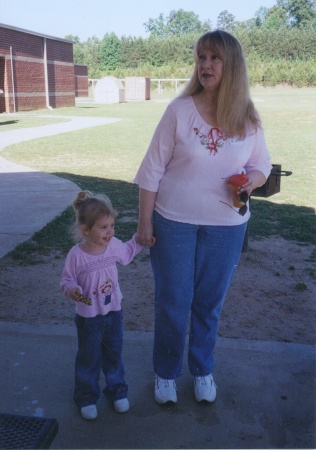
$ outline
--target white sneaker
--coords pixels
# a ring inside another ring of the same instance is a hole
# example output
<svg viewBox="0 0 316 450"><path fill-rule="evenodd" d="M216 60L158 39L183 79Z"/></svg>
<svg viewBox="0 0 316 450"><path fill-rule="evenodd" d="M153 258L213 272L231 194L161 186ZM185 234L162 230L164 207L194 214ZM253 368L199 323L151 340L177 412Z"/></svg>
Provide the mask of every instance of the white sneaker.
<svg viewBox="0 0 316 450"><path fill-rule="evenodd" d="M114 402L114 408L116 412L123 413L128 411L129 409L129 402L127 398L121 398L123 399L119 399L115 401Z"/></svg>
<svg viewBox="0 0 316 450"><path fill-rule="evenodd" d="M97 418L98 412L97 414L97 409L95 404L90 404L92 405L88 405L81 408L81 414L84 419L88 420L92 420Z"/></svg>
<svg viewBox="0 0 316 450"><path fill-rule="evenodd" d="M194 389L195 397L196 401L200 402L201 401L213 402L215 400L216 396L216 391L217 387L215 384L212 374L210 374L210 375L198 377L194 377Z"/></svg>
<svg viewBox="0 0 316 450"><path fill-rule="evenodd" d="M176 385L175 381L172 379L165 379L161 378L157 375L156 374L155 381L155 398L156 402L160 404L164 404L168 402L170 402L177 403Z"/></svg>

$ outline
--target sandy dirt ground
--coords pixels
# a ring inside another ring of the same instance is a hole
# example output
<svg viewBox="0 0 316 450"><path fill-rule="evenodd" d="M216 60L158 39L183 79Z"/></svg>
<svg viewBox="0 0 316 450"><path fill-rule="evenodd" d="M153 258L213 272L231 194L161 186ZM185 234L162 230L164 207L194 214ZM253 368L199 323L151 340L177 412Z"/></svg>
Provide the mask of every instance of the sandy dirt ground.
<svg viewBox="0 0 316 450"><path fill-rule="evenodd" d="M315 344L316 340L315 318L316 280L316 250L315 246L289 242L279 238L270 238L259 241L249 240L249 250L242 254L241 261L225 302L219 328L219 336L239 339L273 341L307 344ZM0 259L0 320L4 321L40 324L73 325L74 303L61 295L59 284L64 262L64 255L53 253L41 258L41 262L34 265L21 266L8 256ZM129 266L119 266L120 284L124 297L123 302L125 330L153 331L154 315L154 286L148 249L144 249Z"/></svg>

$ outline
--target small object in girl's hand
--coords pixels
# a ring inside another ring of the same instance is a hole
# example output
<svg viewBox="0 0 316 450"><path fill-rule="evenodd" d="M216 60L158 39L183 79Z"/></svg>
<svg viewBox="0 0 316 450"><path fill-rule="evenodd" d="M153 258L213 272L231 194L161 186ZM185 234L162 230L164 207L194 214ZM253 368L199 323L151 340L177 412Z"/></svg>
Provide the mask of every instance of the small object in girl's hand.
<svg viewBox="0 0 316 450"><path fill-rule="evenodd" d="M79 294L77 297L78 301L79 301L86 304L90 306L92 306L92 299L88 296L82 295L84 294Z"/></svg>

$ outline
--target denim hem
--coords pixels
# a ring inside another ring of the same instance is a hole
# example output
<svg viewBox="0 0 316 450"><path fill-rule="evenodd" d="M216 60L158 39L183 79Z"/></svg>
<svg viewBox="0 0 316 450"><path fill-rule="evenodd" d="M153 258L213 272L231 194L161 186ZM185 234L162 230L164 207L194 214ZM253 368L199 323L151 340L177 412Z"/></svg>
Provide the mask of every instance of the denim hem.
<svg viewBox="0 0 316 450"><path fill-rule="evenodd" d="M164 379L173 380L180 377L182 374L181 372L175 375L171 376L166 376L158 374L155 370L155 374L160 378Z"/></svg>
<svg viewBox="0 0 316 450"><path fill-rule="evenodd" d="M118 388L116 392L111 392L107 387L103 389L103 393L106 398L110 401L114 401L119 400L125 398L127 398L128 391L128 387L122 387L122 386Z"/></svg>
<svg viewBox="0 0 316 450"><path fill-rule="evenodd" d="M83 403L75 401L77 407L80 409L87 406L92 405L97 405L97 402L93 401L87 402L89 401L81 402Z"/></svg>
<svg viewBox="0 0 316 450"><path fill-rule="evenodd" d="M119 400L127 398L127 393L124 395L121 394L117 396L113 396L112 400L113 402Z"/></svg>
<svg viewBox="0 0 316 450"><path fill-rule="evenodd" d="M194 377L206 377L213 374L211 373L213 372L203 373L194 373L190 371L190 374Z"/></svg>

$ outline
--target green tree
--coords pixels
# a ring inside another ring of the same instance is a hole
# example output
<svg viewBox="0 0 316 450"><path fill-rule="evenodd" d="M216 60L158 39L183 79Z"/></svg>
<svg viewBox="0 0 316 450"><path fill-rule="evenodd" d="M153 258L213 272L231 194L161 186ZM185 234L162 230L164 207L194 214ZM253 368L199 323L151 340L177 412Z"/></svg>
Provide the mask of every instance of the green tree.
<svg viewBox="0 0 316 450"><path fill-rule="evenodd" d="M204 27L199 18L193 11L185 11L182 9L176 10L178 11L172 10L167 19L166 31L168 36L176 35L197 34L203 33Z"/></svg>
<svg viewBox="0 0 316 450"><path fill-rule="evenodd" d="M100 54L100 48L101 42L95 35L86 41L80 44L82 48L84 61L80 62L88 66L88 74L90 78L99 78L101 73L100 68L100 61L101 63Z"/></svg>
<svg viewBox="0 0 316 450"><path fill-rule="evenodd" d="M148 22L144 23L145 31L150 33L151 36L154 36L160 38L165 36L165 29L166 25L165 22L164 15L161 13L157 19L149 18Z"/></svg>
<svg viewBox="0 0 316 450"><path fill-rule="evenodd" d="M223 10L219 15L217 19L217 28L218 28L222 30L229 31L233 29L235 22L235 16L230 13L226 10Z"/></svg>
<svg viewBox="0 0 316 450"><path fill-rule="evenodd" d="M268 8L266 7L260 7L258 11L256 11L255 16L255 26L259 27L262 26L265 21L268 12Z"/></svg>
<svg viewBox="0 0 316 450"><path fill-rule="evenodd" d="M146 62L147 57L147 53L145 43L142 38L137 38L127 37L123 36L121 42L121 48L119 65L122 67L136 68L140 66L142 63Z"/></svg>
<svg viewBox="0 0 316 450"><path fill-rule="evenodd" d="M193 68L193 46L202 30L192 27L184 27L186 18L192 18L191 13L184 16L176 12L165 19L160 14L158 22L151 20L152 31L147 39L131 37L123 37L119 40L114 33L105 35L102 41L94 36L85 42L81 42L78 36L69 35L65 38L72 40L74 44L74 62L88 65L89 78L100 78L109 72L120 79L129 76L146 76L152 78L187 78L191 76ZM248 64L251 83L261 83L265 85L272 85L280 83L287 83L299 86L316 86L315 52L316 44L316 28L312 10L305 25L297 20L296 25L288 19L296 12L285 8L292 6L302 0L278 0L278 4L270 8L260 8L254 17L246 21L229 21L229 14L223 10L221 28L232 25L231 33L241 42ZM211 29L209 21L204 27L203 32ZM310 6L315 4L309 1Z"/></svg>
<svg viewBox="0 0 316 450"><path fill-rule="evenodd" d="M106 33L101 43L100 49L101 65L101 70L107 70L111 71L116 69L119 64L121 53L121 42L114 32L110 33Z"/></svg>
<svg viewBox="0 0 316 450"><path fill-rule="evenodd" d="M303 27L308 25L315 21L316 15L316 4L315 0L277 0L277 6L283 9L286 13L288 18L288 22L290 27Z"/></svg>
<svg viewBox="0 0 316 450"><path fill-rule="evenodd" d="M144 23L145 30L152 36L160 38L164 38L176 35L200 34L211 29L211 23L208 21L202 23L197 15L191 11L189 12L182 9L176 10L178 11L172 10L169 14L169 16L165 18L161 13L157 19L150 18L148 22Z"/></svg>
<svg viewBox="0 0 316 450"><path fill-rule="evenodd" d="M279 29L283 27L286 27L287 23L287 16L285 10L276 6L271 7L273 8L268 9L263 26L268 29Z"/></svg>

